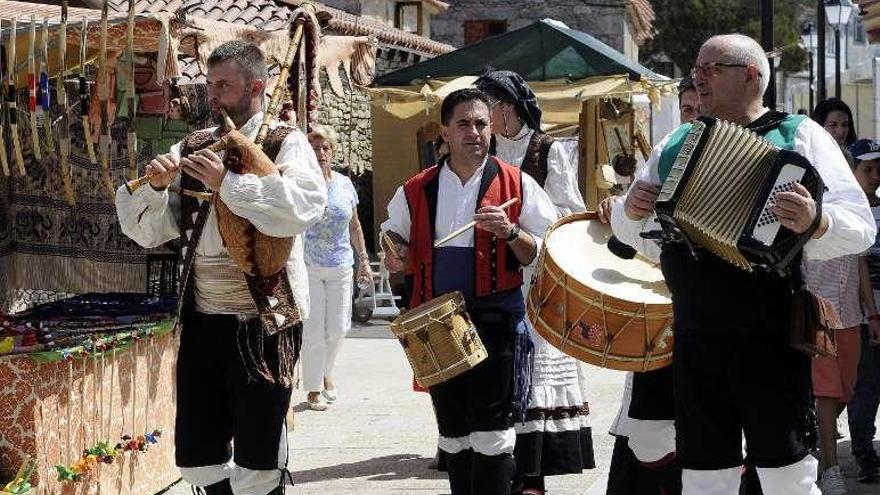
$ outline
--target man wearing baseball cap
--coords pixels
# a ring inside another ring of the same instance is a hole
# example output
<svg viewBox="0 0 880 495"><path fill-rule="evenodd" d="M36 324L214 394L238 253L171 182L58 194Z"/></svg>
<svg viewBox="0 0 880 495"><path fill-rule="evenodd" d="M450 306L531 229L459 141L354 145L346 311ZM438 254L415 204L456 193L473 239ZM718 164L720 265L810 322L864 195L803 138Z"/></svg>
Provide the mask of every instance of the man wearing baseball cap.
<svg viewBox="0 0 880 495"><path fill-rule="evenodd" d="M848 413L851 438L851 451L856 460L858 468L857 480L864 482L872 481L880 475L880 459L872 444L875 432L875 421L880 403L880 318L875 303L880 297L880 235L862 258L862 270L870 276L870 285L873 289L873 298L863 296L864 312L866 316L867 325L863 324L861 330L861 354L854 393L848 404ZM876 224L880 226L880 200L876 193L880 183L880 140L860 139L847 148L854 158L853 173L867 196Z"/></svg>

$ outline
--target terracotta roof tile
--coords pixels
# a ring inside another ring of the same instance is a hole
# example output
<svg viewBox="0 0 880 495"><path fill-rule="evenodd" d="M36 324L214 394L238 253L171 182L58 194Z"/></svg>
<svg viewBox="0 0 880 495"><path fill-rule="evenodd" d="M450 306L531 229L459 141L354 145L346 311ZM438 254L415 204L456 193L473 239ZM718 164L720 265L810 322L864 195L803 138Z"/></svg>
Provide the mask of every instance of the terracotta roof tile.
<svg viewBox="0 0 880 495"><path fill-rule="evenodd" d="M9 26L9 20L15 18L20 22L28 21L33 14L37 19L50 18L60 18L60 6L23 2L8 0L0 0L0 17L4 22L4 29ZM100 12L92 9L69 7L69 19L81 19L84 15L91 19L100 19Z"/></svg>
<svg viewBox="0 0 880 495"><path fill-rule="evenodd" d="M321 10L332 14L327 30L332 34L362 36L376 35L380 44L392 48L402 49L415 52L421 55L435 56L455 50L453 46L442 43L383 24L379 22L354 15L316 2L312 2ZM298 7L304 0L276 0L280 3Z"/></svg>
<svg viewBox="0 0 880 495"><path fill-rule="evenodd" d="M182 7L188 8L189 14L209 19L244 24L263 29L279 29L284 27L292 9L300 4L302 0L137 0L136 6L137 12L155 13L164 11L173 12ZM328 12L333 16L327 29L330 34L365 36L376 35L379 43L389 48L401 49L423 55L432 56L452 51L454 47L420 36L317 3L319 8ZM110 8L122 12L127 10L128 0L109 0ZM439 9L445 9L448 5L439 0L425 0ZM82 0L94 8L100 8L101 0ZM630 0L635 3L642 2L647 4L648 0Z"/></svg>
<svg viewBox="0 0 880 495"><path fill-rule="evenodd" d="M138 13L174 12L182 7L186 7L191 16L236 23L267 30L283 29L287 24L290 14L299 0L138 0L135 6ZM333 16L326 30L329 34L361 36L375 35L380 45L388 48L409 51L424 56L432 56L453 51L453 47L333 8L317 4L321 10L326 10ZM20 19L29 18L32 13L38 18L60 16L60 7L56 6L8 0L0 0L0 17L6 19L15 16ZM100 20L100 9L69 8L70 18L81 18L85 15L91 20ZM182 66L183 77L181 83L198 79L200 74L197 64L184 62ZM109 7L116 10L114 17L127 10L129 0L110 0ZM83 0L86 4L100 7L101 0Z"/></svg>
<svg viewBox="0 0 880 495"><path fill-rule="evenodd" d="M630 0L630 10L634 16L634 24L636 28L636 38L638 43L641 44L649 40L653 39L654 33L653 23L656 17L652 6L649 0Z"/></svg>

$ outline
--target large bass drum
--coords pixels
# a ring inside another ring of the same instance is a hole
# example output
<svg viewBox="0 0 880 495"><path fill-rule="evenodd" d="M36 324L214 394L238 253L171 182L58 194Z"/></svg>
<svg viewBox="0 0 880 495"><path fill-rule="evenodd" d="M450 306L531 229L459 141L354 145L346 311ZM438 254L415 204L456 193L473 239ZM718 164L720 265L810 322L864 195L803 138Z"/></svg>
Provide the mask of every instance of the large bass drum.
<svg viewBox="0 0 880 495"><path fill-rule="evenodd" d="M593 211L565 217L551 226L544 241L527 301L529 319L538 333L554 346L575 358L597 366L626 371L650 371L670 365L672 361L673 342L672 327L673 319L671 298L660 270L641 256L630 260L618 258L608 250L606 245L611 235L610 227L601 223Z"/></svg>

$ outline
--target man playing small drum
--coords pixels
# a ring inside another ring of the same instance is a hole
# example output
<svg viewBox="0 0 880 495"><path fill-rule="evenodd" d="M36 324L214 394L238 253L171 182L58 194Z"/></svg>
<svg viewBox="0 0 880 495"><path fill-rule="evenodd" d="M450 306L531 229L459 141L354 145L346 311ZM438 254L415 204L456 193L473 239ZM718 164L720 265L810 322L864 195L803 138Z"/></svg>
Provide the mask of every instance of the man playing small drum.
<svg viewBox="0 0 880 495"><path fill-rule="evenodd" d="M523 283L521 267L534 261L541 236L556 218L556 209L541 187L528 175L488 154L491 133L489 105L484 94L472 88L452 92L441 104L441 134L450 149L449 160L422 171L397 190L388 207L389 219L382 224L382 231L397 242L396 253L386 252L385 264L394 273L408 267L414 278L411 308L446 293L459 290L465 297L467 310L490 357L472 369L429 388L440 429L440 448L448 454L448 472L452 494L509 495L516 466L512 455L516 437L513 427L516 414L522 414L527 397L529 338L524 320L525 306L520 287ZM477 225L435 249L434 243L473 220ZM513 199L518 200L504 210L498 206Z"/></svg>
<svg viewBox="0 0 880 495"><path fill-rule="evenodd" d="M718 495L738 494L742 459L742 435L746 438L748 458L757 468L764 494L819 494L815 484L817 463L805 446L809 391L809 358L790 347L788 334L793 281L769 271L748 272L727 264L709 251L698 248L696 258L684 243L675 242L658 245L639 236L642 231L656 230L649 221L661 187L692 125L687 123L661 142L627 194L624 207L612 210L612 226L619 239L660 262L664 276L673 297L675 342L674 358L676 454L682 467L683 494ZM794 150L812 163L828 188L818 206L805 187L795 182L792 191L775 194L773 210L782 227L799 234L818 226L802 251L805 258L824 259L862 252L872 244L875 229L868 206L836 143L823 129L809 119L768 110L761 101L768 83L769 63L757 42L743 35L726 35L711 38L701 47L693 75L704 113L747 127L783 149ZM705 205L722 209L728 205Z"/></svg>

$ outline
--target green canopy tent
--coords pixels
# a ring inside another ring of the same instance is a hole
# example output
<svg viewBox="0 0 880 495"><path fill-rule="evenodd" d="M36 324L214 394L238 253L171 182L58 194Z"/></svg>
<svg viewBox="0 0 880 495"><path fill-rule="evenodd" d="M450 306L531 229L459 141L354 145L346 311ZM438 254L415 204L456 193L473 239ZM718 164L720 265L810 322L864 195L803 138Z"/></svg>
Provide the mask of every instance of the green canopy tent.
<svg viewBox="0 0 880 495"><path fill-rule="evenodd" d="M646 79L666 79L634 61L630 61L621 53L586 33L568 28L558 21L545 19L516 30L493 37L451 52L387 74L377 79L376 86L403 86L433 78L447 78L470 75L480 75L488 66L494 69L515 71L528 81L544 81L558 79L576 80L596 76L626 74L633 80Z"/></svg>

